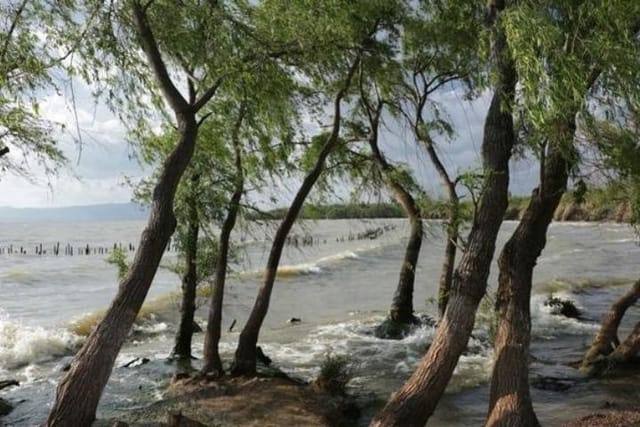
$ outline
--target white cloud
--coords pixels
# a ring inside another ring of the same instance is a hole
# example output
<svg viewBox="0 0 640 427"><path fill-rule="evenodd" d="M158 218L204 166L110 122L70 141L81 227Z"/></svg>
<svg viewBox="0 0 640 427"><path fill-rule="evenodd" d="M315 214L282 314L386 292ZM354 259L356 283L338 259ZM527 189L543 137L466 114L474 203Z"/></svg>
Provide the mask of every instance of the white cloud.
<svg viewBox="0 0 640 427"><path fill-rule="evenodd" d="M126 130L117 118L103 104L96 104L89 87L80 83L75 83L74 90L76 105L74 112L68 87L65 94L48 94L42 98L40 105L41 113L48 119L66 126L65 131L59 135L60 147L70 160L70 170L60 172L60 176L47 179L36 165L32 167L35 183L10 175L0 175L0 185L3 189L2 205L44 207L127 201L131 199L131 190L123 185L125 176L137 178L149 174L133 158L133 149L126 143ZM482 143L484 120L491 96L488 92L470 102L463 99L461 91L452 87L438 93L436 99L445 108L456 133L452 140L437 139L438 149L443 161L453 176L468 169L480 166L480 148ZM416 146L411 131L399 123L388 122L388 128L383 134L382 148L390 159L401 162L408 162L426 191L442 195L441 183L423 148ZM524 194L530 192L537 180L537 163L533 160L512 162L511 193ZM308 115L303 117L305 130L317 129L318 123ZM82 142L81 150L77 143L76 116ZM282 200L290 199L280 190L272 192ZM256 196L258 200L267 201L270 196L266 195ZM298 188L292 183L292 191Z"/></svg>

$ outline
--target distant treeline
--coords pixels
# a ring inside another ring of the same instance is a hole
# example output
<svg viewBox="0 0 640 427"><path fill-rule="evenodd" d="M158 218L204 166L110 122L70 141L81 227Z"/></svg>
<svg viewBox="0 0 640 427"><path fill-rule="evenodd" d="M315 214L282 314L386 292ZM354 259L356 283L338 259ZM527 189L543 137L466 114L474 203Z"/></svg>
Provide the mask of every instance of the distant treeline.
<svg viewBox="0 0 640 427"><path fill-rule="evenodd" d="M305 205L299 216L302 219L348 219L371 218L400 218L405 216L404 212L399 204L395 203L378 203L374 204L356 203L341 204L337 203L335 204L320 205L314 204ZM255 220L278 219L282 219L286 213L287 208L278 208L262 213L254 213L249 218Z"/></svg>
<svg viewBox="0 0 640 427"><path fill-rule="evenodd" d="M554 221L596 221L631 222L634 218L633 204L625 194L614 187L592 188L580 195L573 193L565 194L554 215ZM360 219L383 218L402 218L406 216L401 206L393 202L387 203L338 203L322 205L316 204L311 204L304 207L300 216L301 219ZM423 217L430 219L445 219L447 215L447 205L445 201L439 200L432 200L423 205ZM514 196L510 198L509 206L505 214L505 220L516 220L520 218L531 197L519 196ZM254 213L249 218L254 220L282 219L286 212L286 208L279 208L262 213ZM470 201L466 200L461 202L460 208L464 217L470 218L473 208Z"/></svg>

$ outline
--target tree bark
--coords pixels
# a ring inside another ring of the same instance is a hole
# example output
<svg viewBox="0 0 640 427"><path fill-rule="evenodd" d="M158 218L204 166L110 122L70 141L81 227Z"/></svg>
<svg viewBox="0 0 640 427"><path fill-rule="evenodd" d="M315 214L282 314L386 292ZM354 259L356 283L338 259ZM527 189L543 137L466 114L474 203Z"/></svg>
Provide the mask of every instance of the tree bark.
<svg viewBox="0 0 640 427"><path fill-rule="evenodd" d="M618 336L618 329L623 318L628 308L634 305L640 298L640 280L637 280L628 292L616 301L611 307L602 322L600 330L594 339L581 364L581 370L593 374L597 373L597 361L602 360L616 351L621 355L623 350L617 351L620 346Z"/></svg>
<svg viewBox="0 0 640 427"><path fill-rule="evenodd" d="M323 170L326 159L338 143L341 121L341 103L350 85L357 68L360 63L360 55L354 61L349 70L344 85L338 92L334 100L334 114L332 130L319 153L313 168L305 177L275 235L267 262L264 277L251 313L240 335L232 369L232 375L254 375L256 370L256 347L261 326L267 314L271 295L286 238L294 223L307 197Z"/></svg>
<svg viewBox="0 0 640 427"><path fill-rule="evenodd" d="M45 425L71 427L91 425L102 393L108 381L117 355L129 332L146 296L169 239L176 227L176 220L173 211L173 203L177 187L194 152L198 129L196 114L199 108L192 105L203 106L214 94L220 80L196 101L194 91L190 90L190 103L185 99L173 84L159 51L157 43L146 19L145 8L137 1L132 1L132 6L135 26L149 65L164 96L174 111L177 120L179 139L174 149L165 161L152 195L151 210L147 226L143 232L132 264L128 273L120 284L118 292L102 321L98 324L74 359L69 370L58 385L56 398Z"/></svg>
<svg viewBox="0 0 640 427"><path fill-rule="evenodd" d="M438 309L440 318L443 317L449 297L455 263L459 233L459 197L456 190L456 184L451 178L447 170L436 151L434 141L425 129L427 128L422 117L424 108L430 89L426 86L425 92L419 97L414 125L414 131L418 140L422 142L425 146L430 159L447 191L449 206L448 220L446 231L447 240L439 283L438 302Z"/></svg>
<svg viewBox="0 0 640 427"><path fill-rule="evenodd" d="M56 399L46 423L47 426L66 426L70 427L90 425L94 421L96 409L103 390L108 381L117 355L129 332L146 296L169 239L176 227L176 220L173 211L173 200L178 183L192 155L197 135L197 125L193 114L178 116L180 139L175 149L164 164L162 173L154 190L151 211L147 227L143 232L134 260L127 275L123 280L117 295L102 320L92 332L81 350L76 354L70 369L58 385Z"/></svg>
<svg viewBox="0 0 640 427"><path fill-rule="evenodd" d="M241 106L240 113L233 132L232 141L234 149L236 174L234 191L229 204L229 210L222 226L219 242L219 249L214 278L212 285L212 296L210 302L210 308L204 344L204 360L202 372L216 376L222 376L224 372L219 352L219 343L221 336L222 313L224 293L231 233L235 226L241 199L244 189L244 176L242 162L242 153L239 132L245 113L244 107Z"/></svg>
<svg viewBox="0 0 640 427"><path fill-rule="evenodd" d="M376 112L372 114L371 133L369 140L369 144L372 151L374 161L384 178L395 199L403 208L410 223L410 235L407 244L397 286L393 298L388 317L395 322L407 324L414 324L417 320L413 313L413 296L415 277L415 272L421 247L423 235L423 223L416 202L412 196L394 176L395 168L388 162L378 146L378 138L379 120L382 109L380 105Z"/></svg>
<svg viewBox="0 0 640 427"><path fill-rule="evenodd" d="M494 347L495 362L493 372L487 426L540 426L532 405L529 389L528 372L531 321L530 316L530 300L533 270L538 258L546 244L546 234L554 213L567 186L569 171L574 161L562 146L571 146L575 131L575 115L566 122L566 133L553 142L546 157L539 187L533 191L530 202L518 226L504 247L499 260L499 286L496 301L496 311L498 318L498 327Z"/></svg>
<svg viewBox="0 0 640 427"><path fill-rule="evenodd" d="M512 113L509 108L513 103L517 78L513 63L509 56L506 39L500 31L495 31L492 52L496 62L497 80L494 94L485 123L482 151L485 186L480 199L480 204L469 235L468 247L453 275L452 285L448 304L431 346L414 373L398 392L393 395L387 404L372 422L372 426L423 427L432 414L450 379L460 356L465 349L474 324L476 310L486 290L486 284L495 248L495 241L508 203L509 161L515 138ZM491 8L492 16L504 8L503 3Z"/></svg>
<svg viewBox="0 0 640 427"><path fill-rule="evenodd" d="M193 331L197 284L197 266L198 236L200 227L197 202L198 192L198 174L191 176L191 188L189 188L189 195L187 201L187 212L188 217L185 253L185 270L182 280L182 292L181 315L178 330L176 335L174 348L172 353L175 358L186 360L191 360L192 354L191 352Z"/></svg>

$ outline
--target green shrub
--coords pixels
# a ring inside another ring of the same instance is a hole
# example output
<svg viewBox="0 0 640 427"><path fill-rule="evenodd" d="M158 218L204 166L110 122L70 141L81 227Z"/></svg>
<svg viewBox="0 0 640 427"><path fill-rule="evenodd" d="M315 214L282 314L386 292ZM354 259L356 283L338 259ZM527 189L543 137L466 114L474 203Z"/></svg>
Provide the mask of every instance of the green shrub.
<svg viewBox="0 0 640 427"><path fill-rule="evenodd" d="M320 368L320 372L318 377L315 382L322 389L334 394L344 395L346 392L346 385L353 379L354 373L354 366L347 355L335 355L329 352L325 356Z"/></svg>

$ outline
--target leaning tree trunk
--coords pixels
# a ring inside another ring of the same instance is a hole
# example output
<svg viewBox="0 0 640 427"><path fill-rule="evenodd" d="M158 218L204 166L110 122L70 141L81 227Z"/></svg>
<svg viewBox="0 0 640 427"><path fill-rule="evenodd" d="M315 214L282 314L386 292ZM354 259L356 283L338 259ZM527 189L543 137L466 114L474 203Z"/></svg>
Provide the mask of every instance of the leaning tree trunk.
<svg viewBox="0 0 640 427"><path fill-rule="evenodd" d="M137 1L132 1L132 5L135 25L149 65L166 100L175 113L177 119L179 139L175 147L163 164L162 171L152 195L151 210L147 226L141 236L141 240L129 271L120 284L117 295L102 320L91 333L81 350L76 354L70 369L58 385L56 399L46 422L46 426L62 426L66 427L87 426L93 422L100 397L108 381L117 355L129 332L146 296L169 239L176 227L173 205L176 189L193 155L197 137L198 127L196 112L209 101L216 92L219 82L208 89L200 98L196 99L192 84L189 83L189 102L183 97L172 82L145 14L147 10Z"/></svg>
<svg viewBox="0 0 640 427"><path fill-rule="evenodd" d="M224 292L231 233L235 226L244 187L244 176L242 162L242 155L239 137L239 132L244 116L244 107L241 107L240 113L233 132L232 139L235 156L235 187L229 205L229 210L222 226L219 242L219 250L216 265L214 280L212 286L212 294L208 320L204 343L204 359L202 372L216 376L222 376L224 372L219 352L219 343L221 336L222 313Z"/></svg>
<svg viewBox="0 0 640 427"><path fill-rule="evenodd" d="M396 200L403 208L410 223L410 233L406 248L397 286L390 306L389 317L391 321L406 324L414 324L417 320L413 313L413 296L415 277L415 272L420 252L423 235L423 224L417 204L412 196L395 177L395 168L387 160L379 148L378 141L379 118L382 111L381 104L372 116L371 131L369 142L374 161L386 181Z"/></svg>
<svg viewBox="0 0 640 427"><path fill-rule="evenodd" d="M600 365L606 365L607 357L616 351L621 354L625 351L617 350L621 347L618 337L618 330L621 322L628 308L634 305L640 298L640 280L637 280L629 291L613 304L604 318L600 329L584 358L581 365L581 370L590 374L597 374L600 370Z"/></svg>
<svg viewBox="0 0 640 427"><path fill-rule="evenodd" d="M449 205L446 232L446 240L445 251L439 283L438 300L438 306L439 318L443 317L449 297L455 264L460 224L460 214L459 197L456 190L456 184L451 178L445 166L436 151L434 142L427 130L428 128L424 122L423 115L423 111L428 95L426 92L419 101L414 126L414 131L417 137L425 146L430 159L447 191Z"/></svg>
<svg viewBox="0 0 640 427"><path fill-rule="evenodd" d="M530 315L530 300L533 270L537 260L546 244L546 234L560 200L566 189L569 171L573 160L568 157L561 146L573 139L575 131L575 116L567 121L566 134L554 141L545 160L539 187L534 190L529 204L518 226L509 240L505 245L499 259L499 285L496 300L496 310L498 318L498 325L494 348L494 362L487 426L540 426L531 403L528 376L529 350L531 324Z"/></svg>
<svg viewBox="0 0 640 427"><path fill-rule="evenodd" d="M495 248L495 241L508 203L509 161L515 138L512 113L506 106L511 106L515 95L516 73L512 62L509 57L506 40L503 34L497 32L493 46L494 57L497 61L497 80L496 89L486 118L482 150L485 185L480 201L480 205L469 235L468 247L454 273L450 297L445 314L439 324L433 342L414 373L398 392L392 395L386 406L372 421L372 426L423 427L432 414L448 383L460 357L466 346L473 327L476 310L486 290L486 284ZM494 5L491 12L499 11Z"/></svg>
<svg viewBox="0 0 640 427"><path fill-rule="evenodd" d="M264 277L251 313L240 335L232 369L232 375L254 375L256 370L256 349L260 329L268 311L269 303L281 256L287 236L293 225L307 197L323 170L326 159L336 146L338 144L341 120L341 102L351 84L352 79L360 62L360 57L358 56L349 70L344 86L337 94L334 100L334 116L332 130L321 149L314 165L310 172L306 175L275 235L265 269Z"/></svg>
<svg viewBox="0 0 640 427"><path fill-rule="evenodd" d="M192 356L191 352L195 309L196 309L197 271L197 260L199 225L199 219L197 203L198 192L198 177L195 173L191 179L191 186L187 200L187 211L188 218L185 251L185 269L182 280L182 292L181 315L178 330L176 334L175 343L172 353L173 357L181 360L190 361Z"/></svg>
<svg viewBox="0 0 640 427"><path fill-rule="evenodd" d="M396 199L400 202L408 217L410 224L410 235L406 246L404 259L401 268L398 284L392 300L389 313L389 317L392 321L405 324L415 324L417 320L413 313L413 296L415 277L415 272L420 252L423 235L423 224L416 207L413 197L400 186L394 189Z"/></svg>
<svg viewBox="0 0 640 427"><path fill-rule="evenodd" d="M640 352L640 322L637 322L633 330L624 342L621 343L608 358L613 366L628 363Z"/></svg>
<svg viewBox="0 0 640 427"><path fill-rule="evenodd" d="M456 185L451 179L444 165L441 161L435 150L434 144L431 137L427 136L423 138L425 142L429 156L447 190L449 207L446 232L447 241L445 247L445 252L439 284L438 299L438 308L440 319L444 316L449 297L452 282L456 256L459 233L460 222L459 218L460 214L459 198L456 189Z"/></svg>
<svg viewBox="0 0 640 427"><path fill-rule="evenodd" d="M154 190L151 211L147 227L143 232L134 260L127 274L121 283L118 293L102 320L92 332L83 347L76 355L72 363L71 368L58 385L56 400L46 423L47 426L89 426L94 420L98 402L110 376L116 357L130 330L146 296L169 239L176 227L176 220L173 211L173 201L177 185L193 153L197 134L197 124L193 114L178 116L180 137L178 144L163 166L163 171Z"/></svg>

